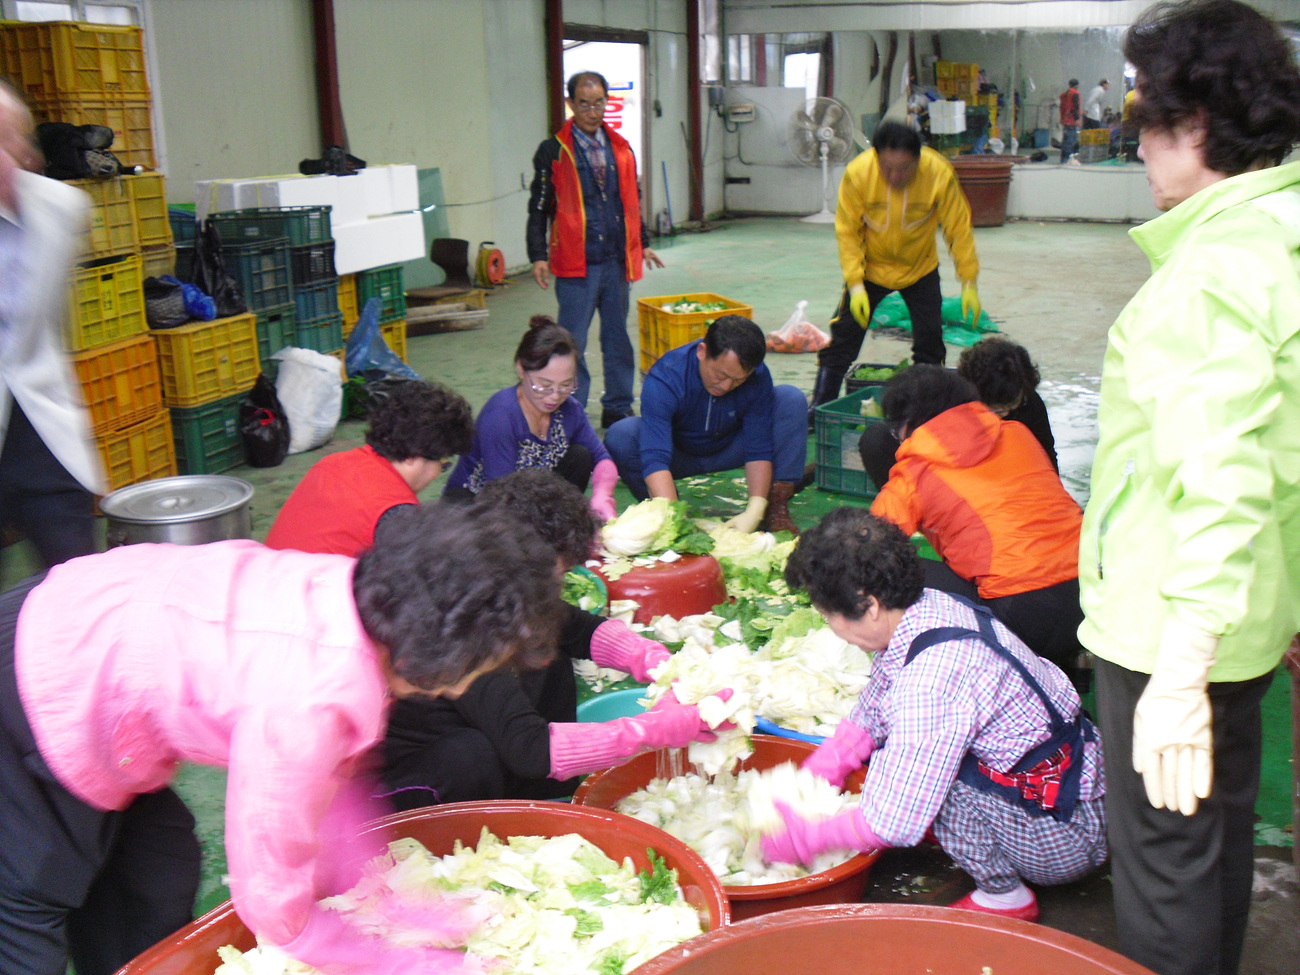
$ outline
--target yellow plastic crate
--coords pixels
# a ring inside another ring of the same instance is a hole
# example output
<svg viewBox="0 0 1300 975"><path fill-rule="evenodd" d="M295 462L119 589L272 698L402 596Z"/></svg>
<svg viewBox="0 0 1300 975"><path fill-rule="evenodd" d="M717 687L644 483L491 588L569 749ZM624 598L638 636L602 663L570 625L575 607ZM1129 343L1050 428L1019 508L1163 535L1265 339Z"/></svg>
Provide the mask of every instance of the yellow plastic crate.
<svg viewBox="0 0 1300 975"><path fill-rule="evenodd" d="M170 413L165 409L150 418L96 437L96 443L107 471L110 491L143 481L177 475L177 470Z"/></svg>
<svg viewBox="0 0 1300 975"><path fill-rule="evenodd" d="M50 99L33 97L31 105L35 122L64 122L75 125L93 124L106 126L114 130L114 141L110 149L124 166L139 166L147 170L155 169L151 103L147 94L141 97L128 97L117 95L70 96Z"/></svg>
<svg viewBox="0 0 1300 975"><path fill-rule="evenodd" d="M346 349L335 349L325 353L338 359L340 364L340 373L345 382L347 378L345 362Z"/></svg>
<svg viewBox="0 0 1300 975"><path fill-rule="evenodd" d="M164 403L169 407L192 407L247 391L252 385L260 371L255 313L241 315L181 326L177 328L150 331L157 345Z"/></svg>
<svg viewBox="0 0 1300 975"><path fill-rule="evenodd" d="M99 434L119 429L148 418L163 408L161 384L155 345L149 335L144 334L72 355L72 362L80 382L84 401L89 411L94 433Z"/></svg>
<svg viewBox="0 0 1300 975"><path fill-rule="evenodd" d="M753 310L751 306L711 293L693 293L678 295L640 298L637 303L640 338L640 368L644 373L667 351L702 337L711 321L723 315L734 314L753 319ZM684 301L707 303L725 303L725 308L719 311L676 313L664 311L664 306L677 304Z"/></svg>
<svg viewBox="0 0 1300 975"><path fill-rule="evenodd" d="M141 249L173 244L173 234L166 201L164 178L163 173L151 172L121 177L127 188L132 203L136 225L136 235Z"/></svg>
<svg viewBox="0 0 1300 975"><path fill-rule="evenodd" d="M165 275L174 275L176 268L177 250L172 244L163 244L141 249L140 254L142 280L151 277L159 277Z"/></svg>
<svg viewBox="0 0 1300 975"><path fill-rule="evenodd" d="M380 331L389 349L397 355L403 362L407 362L407 324L405 319L400 319L381 325Z"/></svg>
<svg viewBox="0 0 1300 975"><path fill-rule="evenodd" d="M940 78L951 79L954 75L954 68L957 66L951 61L936 61L935 70L936 79Z"/></svg>
<svg viewBox="0 0 1300 975"><path fill-rule="evenodd" d="M342 315L345 331L349 331L359 318L359 311L357 301L357 291L355 274L339 275L337 288L338 296L338 308Z"/></svg>
<svg viewBox="0 0 1300 975"><path fill-rule="evenodd" d="M1080 145L1096 145L1109 146L1111 139L1110 128L1100 128L1084 129L1079 132L1079 139Z"/></svg>
<svg viewBox="0 0 1300 975"><path fill-rule="evenodd" d="M135 254L98 259L75 269L71 294L71 305L64 347L73 352L116 341L145 331L146 326L140 259Z"/></svg>
<svg viewBox="0 0 1300 975"><path fill-rule="evenodd" d="M12 79L34 99L82 95L133 94L139 97L149 94L142 29L134 26L114 26L71 22L7 23L0 25L0 64L5 75Z"/></svg>
<svg viewBox="0 0 1300 975"><path fill-rule="evenodd" d="M91 196L90 224L86 243L82 251L82 260L88 260L101 257L133 253L139 249L135 218L130 195L125 181L119 178L107 180L86 179L68 181Z"/></svg>

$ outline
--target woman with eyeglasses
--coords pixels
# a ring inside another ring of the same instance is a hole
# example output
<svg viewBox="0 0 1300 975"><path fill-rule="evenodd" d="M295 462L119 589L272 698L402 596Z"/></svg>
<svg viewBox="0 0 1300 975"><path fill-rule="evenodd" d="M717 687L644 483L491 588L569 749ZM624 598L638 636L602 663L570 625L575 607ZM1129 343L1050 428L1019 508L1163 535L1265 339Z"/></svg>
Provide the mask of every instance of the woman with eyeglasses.
<svg viewBox="0 0 1300 975"><path fill-rule="evenodd" d="M983 603L1032 650L1059 666L1083 692L1090 684L1090 673L1077 665L1082 649L1076 633L1083 614L1079 604L1078 557L1082 511L1065 489L1037 439L1023 424L1004 420L981 400L975 385L957 373L935 365L915 365L895 375L884 388L882 407L885 420L900 441L894 465L870 512L891 521L908 533L921 532L944 561L926 560L926 585Z"/></svg>
<svg viewBox="0 0 1300 975"><path fill-rule="evenodd" d="M584 408L571 395L576 387L579 352L573 336L547 315L534 315L516 350L513 364L520 383L497 392L489 399L478 416L473 443L450 474L443 495L453 500L476 496L485 484L518 470L532 468L550 469L583 492L591 485L591 506L605 521L617 516L613 495L618 476L616 466L588 420Z"/></svg>

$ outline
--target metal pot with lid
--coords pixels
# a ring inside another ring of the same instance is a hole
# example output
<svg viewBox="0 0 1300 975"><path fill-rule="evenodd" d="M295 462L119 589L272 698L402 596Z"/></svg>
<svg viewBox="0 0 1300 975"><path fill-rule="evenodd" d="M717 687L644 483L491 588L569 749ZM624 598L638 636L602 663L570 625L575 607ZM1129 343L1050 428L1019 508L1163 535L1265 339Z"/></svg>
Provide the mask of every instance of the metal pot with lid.
<svg viewBox="0 0 1300 975"><path fill-rule="evenodd" d="M210 542L251 537L251 519L249 507L254 491L246 481L226 475L183 475L143 482L114 491L101 500L100 507L108 519L107 547L138 543L204 544Z"/></svg>

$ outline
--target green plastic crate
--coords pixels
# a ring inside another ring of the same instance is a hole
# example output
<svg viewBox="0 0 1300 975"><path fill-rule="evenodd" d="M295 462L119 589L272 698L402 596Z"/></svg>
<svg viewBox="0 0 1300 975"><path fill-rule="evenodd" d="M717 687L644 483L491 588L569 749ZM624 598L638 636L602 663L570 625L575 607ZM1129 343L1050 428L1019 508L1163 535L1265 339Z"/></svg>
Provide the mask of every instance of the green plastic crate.
<svg viewBox="0 0 1300 975"><path fill-rule="evenodd" d="M254 241L239 245L223 244L222 253L226 269L239 282L249 309L253 311L276 308L293 303L288 238L281 237Z"/></svg>
<svg viewBox="0 0 1300 975"><path fill-rule="evenodd" d="M296 327L296 346L324 353L329 353L343 346L342 317L339 312L311 320L298 320Z"/></svg>
<svg viewBox="0 0 1300 975"><path fill-rule="evenodd" d="M217 228L223 243L236 245L258 240L286 237L292 247L331 240L331 207L327 206L276 208L250 208L212 213L207 217Z"/></svg>
<svg viewBox="0 0 1300 975"><path fill-rule="evenodd" d="M201 406L189 408L171 408L170 414L175 446L177 468L181 474L209 474L221 472L243 464L245 460L242 438L239 428L239 406L247 394L240 393Z"/></svg>
<svg viewBox="0 0 1300 975"><path fill-rule="evenodd" d="M338 298L338 277L307 284L295 283L294 294L295 314L300 321L313 320L336 314L341 314Z"/></svg>
<svg viewBox="0 0 1300 975"><path fill-rule="evenodd" d="M864 470L858 444L868 424L883 423L883 419L861 416L862 401L877 396L881 386L867 386L842 398L817 407L815 411L816 459L816 478L818 487L823 490L872 499L877 493L877 487Z"/></svg>
<svg viewBox="0 0 1300 975"><path fill-rule="evenodd" d="M194 212L169 206L167 212L168 220L172 231L174 243L177 247L184 246L192 246L197 236L197 225Z"/></svg>
<svg viewBox="0 0 1300 975"><path fill-rule="evenodd" d="M371 297L381 298L382 305L379 318L382 323L406 317L406 303L403 279L403 268L399 264L356 273L357 308L360 312Z"/></svg>
<svg viewBox="0 0 1300 975"><path fill-rule="evenodd" d="M296 315L294 305L286 305L276 308L264 309L256 313L257 321L256 326L260 360L263 370L274 376L275 360L269 359L274 353L287 346L294 346L297 340Z"/></svg>

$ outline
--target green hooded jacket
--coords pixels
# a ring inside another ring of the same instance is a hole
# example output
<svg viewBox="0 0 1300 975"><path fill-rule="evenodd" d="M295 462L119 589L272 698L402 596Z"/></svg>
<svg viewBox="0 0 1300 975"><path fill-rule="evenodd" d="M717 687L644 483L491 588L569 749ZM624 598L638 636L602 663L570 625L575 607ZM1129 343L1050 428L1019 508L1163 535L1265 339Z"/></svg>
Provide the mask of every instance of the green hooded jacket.
<svg viewBox="0 0 1300 975"><path fill-rule="evenodd" d="M1197 193L1168 212L1129 233L1151 261L1152 275L1110 328L1098 416L1100 432L1080 541L1081 641L1094 655L1134 671L1151 674L1163 624L1168 616L1221 638L1210 680L1244 681L1267 673L1276 666L1300 624L1300 162L1227 178Z"/></svg>

